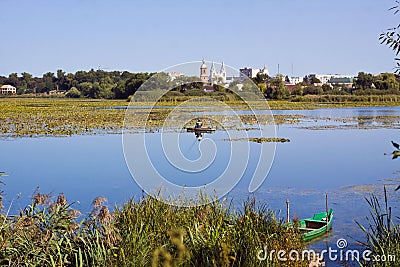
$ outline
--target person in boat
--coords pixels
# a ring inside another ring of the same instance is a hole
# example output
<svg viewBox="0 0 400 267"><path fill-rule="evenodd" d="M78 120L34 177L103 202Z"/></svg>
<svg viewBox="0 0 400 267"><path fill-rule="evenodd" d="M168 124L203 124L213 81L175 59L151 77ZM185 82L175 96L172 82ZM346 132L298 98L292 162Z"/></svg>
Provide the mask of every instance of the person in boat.
<svg viewBox="0 0 400 267"><path fill-rule="evenodd" d="M202 128L202 121L199 119L198 119L195 126L195 129L199 129Z"/></svg>

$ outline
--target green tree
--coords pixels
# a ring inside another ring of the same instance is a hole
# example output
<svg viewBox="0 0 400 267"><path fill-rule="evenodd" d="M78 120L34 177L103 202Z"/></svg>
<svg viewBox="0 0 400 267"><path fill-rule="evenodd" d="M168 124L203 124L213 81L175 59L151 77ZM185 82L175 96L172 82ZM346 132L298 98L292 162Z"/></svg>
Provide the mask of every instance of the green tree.
<svg viewBox="0 0 400 267"><path fill-rule="evenodd" d="M16 73L11 73L6 80L5 83L11 85L15 87L19 87L19 81L18 74Z"/></svg>
<svg viewBox="0 0 400 267"><path fill-rule="evenodd" d="M66 73L60 69L58 70L57 71L56 86L58 90L68 90L69 86L68 87L67 81L65 75Z"/></svg>
<svg viewBox="0 0 400 267"><path fill-rule="evenodd" d="M33 92L35 86L35 82L34 82L32 74L26 72L22 72L24 73L21 73L21 83L25 84L26 85L24 89L25 89L24 92Z"/></svg>
<svg viewBox="0 0 400 267"><path fill-rule="evenodd" d="M257 85L257 86L262 93L265 94L267 88L265 83L260 83L258 84Z"/></svg>
<svg viewBox="0 0 400 267"><path fill-rule="evenodd" d="M297 96L302 96L303 94L303 90L302 85L298 84L296 85L295 86L293 90L293 94Z"/></svg>
<svg viewBox="0 0 400 267"><path fill-rule="evenodd" d="M91 82L82 82L84 83L80 83L77 88L78 88L80 92L81 92L83 96L89 96L90 93L92 89L93 85Z"/></svg>
<svg viewBox="0 0 400 267"><path fill-rule="evenodd" d="M287 99L290 97L290 93L289 89L285 86L282 75L279 75L273 79L272 84L272 98L278 100Z"/></svg>
<svg viewBox="0 0 400 267"><path fill-rule="evenodd" d="M332 90L331 86L328 84L323 84L321 87L322 91L324 92L328 92Z"/></svg>
<svg viewBox="0 0 400 267"><path fill-rule="evenodd" d="M55 89L55 83L56 77L55 79L54 73L50 72L48 72L44 74L42 79L44 84L44 88L42 85L41 92L48 92Z"/></svg>
<svg viewBox="0 0 400 267"><path fill-rule="evenodd" d="M318 84L322 82L317 78L315 76L311 76L310 78L309 76L309 83L312 84Z"/></svg>
<svg viewBox="0 0 400 267"><path fill-rule="evenodd" d="M357 77L354 83L357 90L358 89L363 89L363 90L367 89L371 89L374 82L374 76L373 78L372 74L368 74L363 72L359 72Z"/></svg>
<svg viewBox="0 0 400 267"><path fill-rule="evenodd" d="M255 84L264 83L268 83L270 81L271 77L266 74L261 73L257 73L256 77L252 79Z"/></svg>
<svg viewBox="0 0 400 267"><path fill-rule="evenodd" d="M382 73L377 76L375 81L375 85L377 89L386 90L390 89L393 90L399 90L399 83L396 78L396 76L392 73Z"/></svg>
<svg viewBox="0 0 400 267"><path fill-rule="evenodd" d="M74 98L79 98L81 96L81 92L75 87L72 87L66 94L67 97Z"/></svg>

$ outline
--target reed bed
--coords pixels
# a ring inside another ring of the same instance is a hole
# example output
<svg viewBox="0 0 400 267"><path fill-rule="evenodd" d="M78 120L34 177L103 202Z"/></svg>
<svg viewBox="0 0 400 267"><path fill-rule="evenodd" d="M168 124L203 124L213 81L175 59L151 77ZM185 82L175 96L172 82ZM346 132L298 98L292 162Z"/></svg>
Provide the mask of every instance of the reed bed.
<svg viewBox="0 0 400 267"><path fill-rule="evenodd" d="M372 251L371 260L367 262L363 261L359 262L361 266L383 266L387 267L391 266L396 267L400 266L400 232L399 217L393 217L392 210L388 203L386 188L384 188L384 197L383 204L374 194L369 198L365 198L370 208L370 214L367 218L367 225L365 226L358 222L356 222L360 228L366 235L366 242L360 242L364 247L366 249Z"/></svg>
<svg viewBox="0 0 400 267"><path fill-rule="evenodd" d="M258 203L252 198L245 201L241 207L237 209L225 201L210 201L205 196L196 204L209 203L188 208L170 205L151 197L146 197L136 201L132 199L112 212L108 209L102 196L93 201L93 210L84 217L68 203L64 195L60 195L56 198L35 191L31 204L22 210L18 216L9 217L4 213L0 220L0 266L149 266L153 267L198 266L273 266L308 266L307 262L280 262L275 258L260 261L257 257L258 251L267 245L269 250L302 250L304 245L296 231L286 227L265 204Z"/></svg>

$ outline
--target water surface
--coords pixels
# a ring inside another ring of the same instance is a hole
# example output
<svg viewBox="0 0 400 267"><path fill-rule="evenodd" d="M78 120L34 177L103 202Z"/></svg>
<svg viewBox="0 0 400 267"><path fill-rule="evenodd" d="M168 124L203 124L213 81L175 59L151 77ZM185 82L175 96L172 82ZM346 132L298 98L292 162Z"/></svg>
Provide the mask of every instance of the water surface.
<svg viewBox="0 0 400 267"><path fill-rule="evenodd" d="M353 220L365 221L368 210L364 197L372 193L382 195L383 185L387 185L394 214L398 214L400 193L394 193L393 189L400 183L398 171L400 162L384 154L392 152L391 140L400 142L400 132L387 125L380 127L353 128L345 129L339 127L323 130L314 130L306 127L317 124L324 125L331 123L332 119L351 118L369 116L372 123L380 117L400 116L400 107L381 107L366 108L358 108L276 111L272 111L276 115L300 114L308 117L299 124L285 124L277 126L277 136L291 139L289 143L278 143L274 162L266 181L253 195L260 201L268 203L270 208L285 213L285 200L290 199L292 216L303 218L325 209L325 194L329 195L329 204L335 211L335 216L332 233L310 247L321 249L331 244L334 248L338 238L346 238L352 248L356 246L356 241L365 238ZM52 137L5 139L0 141L0 171L4 171L10 176L4 177L5 207L9 207L12 214L17 212L28 203L30 197L38 185L42 193L65 193L69 201L76 202L75 207L84 212L89 212L92 199L100 195L107 197L109 206L120 205L132 197L140 197L142 193L127 169L123 153L121 135L117 134L104 135L76 136L62 138ZM201 173L189 176L185 173L176 174L176 168L170 165L163 155L160 140L161 133L146 133L149 143L149 150L153 161L166 177L172 176L174 181L184 185L197 185L208 182L209 177L220 174L229 162L227 157L230 147L226 134L222 130L204 137L214 140L219 152L211 166ZM256 153L252 153L242 179L229 196L238 205L250 195L247 189L258 159ZM192 133L180 133L180 142L182 153L188 158L193 160L199 157L199 143ZM250 143L252 151L257 151L259 144ZM247 132L251 136L257 134L251 130Z"/></svg>

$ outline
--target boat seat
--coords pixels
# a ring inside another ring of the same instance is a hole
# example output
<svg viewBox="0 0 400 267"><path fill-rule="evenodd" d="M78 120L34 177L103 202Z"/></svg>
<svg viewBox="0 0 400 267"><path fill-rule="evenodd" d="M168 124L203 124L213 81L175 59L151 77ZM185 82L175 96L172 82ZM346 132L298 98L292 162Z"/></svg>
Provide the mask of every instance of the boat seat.
<svg viewBox="0 0 400 267"><path fill-rule="evenodd" d="M317 229L314 228L298 228L301 232L302 230L305 231L313 231Z"/></svg>

